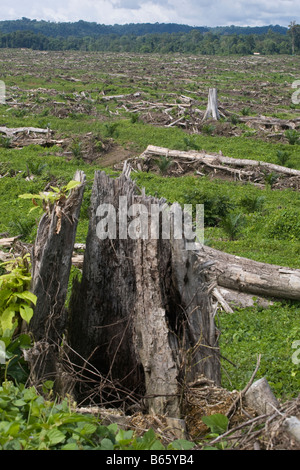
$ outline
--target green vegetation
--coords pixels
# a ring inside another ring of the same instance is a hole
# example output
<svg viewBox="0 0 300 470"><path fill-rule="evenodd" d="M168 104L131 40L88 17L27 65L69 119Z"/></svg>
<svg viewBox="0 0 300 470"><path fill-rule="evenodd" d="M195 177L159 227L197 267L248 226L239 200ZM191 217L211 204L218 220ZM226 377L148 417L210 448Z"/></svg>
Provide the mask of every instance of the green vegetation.
<svg viewBox="0 0 300 470"><path fill-rule="evenodd" d="M59 403L51 400L51 382L45 382L43 388L45 396L39 395L34 387L26 388L22 385L16 386L12 382L4 381L0 387L0 450L116 450L189 450L196 445L185 440L177 440L165 446L151 428L141 436L136 436L133 431L120 429L117 424L103 425L97 416L76 413L73 403L67 397Z"/></svg>
<svg viewBox="0 0 300 470"><path fill-rule="evenodd" d="M294 352L293 343L300 338L300 312L299 305L286 303L276 303L272 306L265 309L259 307L242 309L233 315L219 316L219 328L221 329L220 346L224 357L230 359L231 363L223 359L222 364L226 372L223 376L223 385L229 389L242 389L249 381L256 364L258 354L261 354L261 362L256 378L265 377L276 395L282 399L287 399L298 396L300 384L300 367L291 360Z"/></svg>
<svg viewBox="0 0 300 470"><path fill-rule="evenodd" d="M209 245L227 252L259 261L292 267L300 269L300 258L299 210L296 203L300 200L299 194L291 190L282 191L257 188L250 184L244 185L237 183L218 180L213 181L205 177L198 179L192 176L180 177L180 185L176 177L165 178L159 175L139 173L133 176L140 187L145 187L147 193L165 198L172 203L176 201L182 204L204 204L205 239L209 240ZM243 220L243 225L239 225L238 238L234 240L221 222L229 215L234 227Z"/></svg>
<svg viewBox="0 0 300 470"><path fill-rule="evenodd" d="M108 26L80 21L73 23L53 23L22 18L22 20L0 21L0 47L21 48L29 48L40 50L72 50L155 53L172 53L176 52L185 53L217 55L244 54L252 54L256 52L264 54L285 54L299 52L300 48L300 26L296 24L290 25L289 29L278 26L252 27L235 27L237 26L212 28L202 27L190 27L185 25L163 24L137 24Z"/></svg>

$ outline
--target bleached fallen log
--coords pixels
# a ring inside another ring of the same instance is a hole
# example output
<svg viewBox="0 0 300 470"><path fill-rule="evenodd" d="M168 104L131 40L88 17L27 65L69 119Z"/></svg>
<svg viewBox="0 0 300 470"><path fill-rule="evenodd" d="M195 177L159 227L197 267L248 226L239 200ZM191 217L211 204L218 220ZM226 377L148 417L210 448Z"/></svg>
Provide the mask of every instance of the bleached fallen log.
<svg viewBox="0 0 300 470"><path fill-rule="evenodd" d="M230 308L234 310L237 308L243 308L254 307L255 305L259 306L263 308L267 308L275 303L273 301L261 296L250 294L232 289L225 288L218 286L218 290Z"/></svg>
<svg viewBox="0 0 300 470"><path fill-rule="evenodd" d="M224 164L231 165L235 167L249 167L266 169L291 176L300 176L300 171L295 169L284 167L279 165L256 160L240 159L225 156L218 154L213 155L205 153L205 151L201 152L193 151L185 151L175 150L157 146L149 145L145 151L141 154L139 158L168 155L171 158L184 158L191 161L198 161L204 164L217 165Z"/></svg>
<svg viewBox="0 0 300 470"><path fill-rule="evenodd" d="M228 313L233 313L233 311L229 304L226 301L219 290L216 288L214 288L212 292L213 295L220 304L227 314Z"/></svg>
<svg viewBox="0 0 300 470"><path fill-rule="evenodd" d="M108 101L116 99L116 100L121 99L134 97L138 97L142 95L141 94L140 92L137 92L133 94L129 94L113 95L108 95L106 96L104 95L99 98L103 101Z"/></svg>
<svg viewBox="0 0 300 470"><path fill-rule="evenodd" d="M299 121L297 119L293 120L285 120L278 118L273 118L261 115L262 116L240 116L239 119L240 122L244 122L247 126L253 128L262 126L267 128L288 129L295 129Z"/></svg>
<svg viewBox="0 0 300 470"><path fill-rule="evenodd" d="M199 249L197 255L200 266L209 261L214 262L209 268L208 275L220 286L238 292L246 293L255 296L257 295L265 298L290 299L300 300L300 270L260 262L241 257L226 253L204 245L199 245Z"/></svg>
<svg viewBox="0 0 300 470"><path fill-rule="evenodd" d="M15 241L19 238L21 237L19 236L14 237L2 238L0 240L0 246L5 247L11 247Z"/></svg>
<svg viewBox="0 0 300 470"><path fill-rule="evenodd" d="M25 133L29 134L30 132L35 133L40 133L47 134L50 132L51 132L49 128L45 129L41 128L29 127L11 128L3 127L4 126L0 127L0 133L4 134L8 137L12 137L16 134L21 133Z"/></svg>

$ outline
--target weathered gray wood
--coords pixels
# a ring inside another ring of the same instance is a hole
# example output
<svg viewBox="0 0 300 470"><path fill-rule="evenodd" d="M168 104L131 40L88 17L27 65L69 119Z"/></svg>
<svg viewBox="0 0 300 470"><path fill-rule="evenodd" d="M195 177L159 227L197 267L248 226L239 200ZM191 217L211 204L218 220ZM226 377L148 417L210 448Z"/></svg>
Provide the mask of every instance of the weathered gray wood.
<svg viewBox="0 0 300 470"><path fill-rule="evenodd" d="M91 201L91 215L81 282L75 282L70 303L68 330L68 344L97 368L100 373L119 385L120 397L125 398L130 393L143 397L149 411L170 416L180 416L181 383L202 372L218 382L220 378L220 369L214 324L211 312L210 298L202 274L195 272L194 265L196 259L193 253L185 249L184 240L153 238L144 239L120 238L119 233L119 196L126 196L126 210L134 203L144 204L150 214L151 203L162 207L164 202L141 194L126 170L119 178L113 180L103 172L96 172ZM97 208L104 203L110 203L117 209L117 238L100 240L97 234Z"/></svg>
<svg viewBox="0 0 300 470"><path fill-rule="evenodd" d="M200 264L210 261L214 264L209 269L210 278L215 280L218 285L236 291L261 296L265 298L293 299L300 300L300 270L296 269L263 263L219 251L210 247L201 245L196 253Z"/></svg>
<svg viewBox="0 0 300 470"><path fill-rule="evenodd" d="M289 168L278 165L256 160L240 159L229 157L217 154L211 155L204 152L190 151L180 151L157 146L149 145L145 151L139 156L142 158L156 156L164 156L168 155L169 158L180 158L192 161L199 161L200 163L212 165L218 165L222 164L231 165L234 167L250 167L266 169L291 176L300 176L300 171L292 168Z"/></svg>
<svg viewBox="0 0 300 470"><path fill-rule="evenodd" d="M203 120L210 119L218 120L221 118L220 117L218 109L217 88L211 88L209 89L208 102L207 107L204 115Z"/></svg>
<svg viewBox="0 0 300 470"><path fill-rule="evenodd" d="M71 266L71 261L80 209L83 195L85 178L84 172L77 171L74 179L82 184L71 191L70 196L55 203L49 216L46 212L40 220L36 240L32 250L32 291L37 297L37 301L29 327L36 341L40 340L57 342L63 333L63 326L65 322L65 309L64 309Z"/></svg>
<svg viewBox="0 0 300 470"><path fill-rule="evenodd" d="M262 415L274 412L275 410L279 408L279 403L276 398L271 389L265 377L263 377L253 383L245 394L245 398L246 404L258 413Z"/></svg>

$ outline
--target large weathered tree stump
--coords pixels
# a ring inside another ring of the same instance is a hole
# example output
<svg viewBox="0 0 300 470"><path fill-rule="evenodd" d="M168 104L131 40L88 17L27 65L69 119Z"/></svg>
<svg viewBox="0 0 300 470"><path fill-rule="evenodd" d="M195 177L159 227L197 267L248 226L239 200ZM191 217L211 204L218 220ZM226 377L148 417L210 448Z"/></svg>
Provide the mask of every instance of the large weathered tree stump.
<svg viewBox="0 0 300 470"><path fill-rule="evenodd" d="M186 250L185 239L175 239L171 230L169 238L145 236L138 231L137 219L131 217L138 214L138 218L149 227L152 206L162 214L164 202L142 194L125 172L114 181L103 172L96 172L91 201L91 215L81 282L75 282L70 303L68 330L68 343L76 353L71 360L83 366L85 359L105 377L118 386L119 396L125 399L132 395L143 398L148 410L173 416L180 415L180 395L185 381L194 379L202 373L219 383L220 379L220 365L210 298L205 281L195 265L197 258L192 251ZM110 227L110 237L101 237L104 217L103 204L108 204L107 213L116 224ZM140 204L136 213L132 210L133 204ZM162 218L161 214L159 226L161 231Z"/></svg>

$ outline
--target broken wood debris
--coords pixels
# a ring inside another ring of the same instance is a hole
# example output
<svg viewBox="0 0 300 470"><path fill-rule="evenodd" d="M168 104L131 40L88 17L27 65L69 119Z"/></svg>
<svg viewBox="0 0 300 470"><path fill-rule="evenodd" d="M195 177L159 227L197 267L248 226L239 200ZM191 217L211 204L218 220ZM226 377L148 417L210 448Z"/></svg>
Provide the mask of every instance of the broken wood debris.
<svg viewBox="0 0 300 470"><path fill-rule="evenodd" d="M3 127L3 125L0 129L0 134L4 134L9 141L9 147L23 147L27 145L32 145L32 144L44 146L48 146L59 145L63 144L64 140L56 140L52 138L53 131L49 128L44 129L42 128L29 127L11 128ZM37 136L44 133L44 137L39 137Z"/></svg>
<svg viewBox="0 0 300 470"><path fill-rule="evenodd" d="M268 174L276 174L276 181L272 184L272 188L288 188L299 191L300 187L300 171L295 169L275 164L257 160L235 158L224 156L221 152L208 154L205 150L199 151L193 150L185 151L149 145L139 156L128 159L131 165L134 170L147 172L151 171L156 172L160 171L157 162L157 157L164 157L168 158L171 164L166 171L169 176L180 176L190 173L201 176L208 175L215 177L220 177L243 183L251 183L259 187L266 187ZM121 169L120 164L115 164L115 169Z"/></svg>

